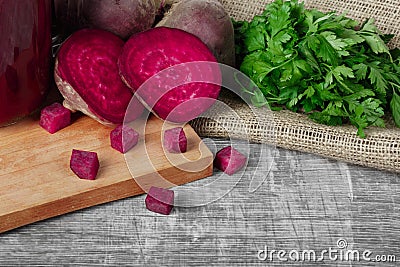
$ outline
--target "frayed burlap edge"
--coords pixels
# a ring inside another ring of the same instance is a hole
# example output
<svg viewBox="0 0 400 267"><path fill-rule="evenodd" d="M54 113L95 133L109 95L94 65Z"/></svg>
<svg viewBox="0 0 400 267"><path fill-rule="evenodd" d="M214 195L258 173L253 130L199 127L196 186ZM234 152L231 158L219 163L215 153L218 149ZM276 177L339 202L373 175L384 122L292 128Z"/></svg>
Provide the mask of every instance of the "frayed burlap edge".
<svg viewBox="0 0 400 267"><path fill-rule="evenodd" d="M234 110L238 117L233 116L231 111L222 109L214 112L212 118L198 118L191 122L192 126L201 137L236 138L248 140L257 143L265 143L292 150L307 152L351 163L394 172L400 172L400 129L394 127L382 128L371 127L365 131L367 136L364 140L357 135L357 129L351 125L332 127L312 122L306 115L294 113L286 110L278 111L259 110L256 117L247 104L231 97L222 96L220 100L224 102Z"/></svg>
<svg viewBox="0 0 400 267"><path fill-rule="evenodd" d="M246 139L252 142L272 144L283 148L311 153L356 164L394 172L400 172L400 130L389 124L388 128L380 128L372 127L366 130L367 137L363 139L357 136L357 129L351 125L333 127L322 125L311 121L307 116L284 110L275 113L262 108L257 112L258 120L247 104L226 95L222 95L221 100L229 105L240 117L232 116L231 112L220 110L214 114L212 119L200 118L193 120L191 124L198 134L205 137L238 138ZM303 2L307 8L315 8L322 11L336 10L340 13L347 12L348 16L361 21L371 17L375 18L376 24L382 32L395 34L396 38L392 41L391 46L400 46L400 11L397 0L338 0L334 1L322 0L307 0ZM262 11L269 0L247 0L243 1L227 0L221 0L229 14L237 20L248 20ZM264 123L260 123L256 120L264 121Z"/></svg>

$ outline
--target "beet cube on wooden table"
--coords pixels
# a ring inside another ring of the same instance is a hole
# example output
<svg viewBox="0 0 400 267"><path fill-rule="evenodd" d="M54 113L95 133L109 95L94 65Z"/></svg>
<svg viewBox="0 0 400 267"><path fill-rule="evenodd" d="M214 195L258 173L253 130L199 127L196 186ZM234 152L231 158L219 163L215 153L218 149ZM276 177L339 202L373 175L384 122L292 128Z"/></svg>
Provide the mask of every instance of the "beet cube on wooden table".
<svg viewBox="0 0 400 267"><path fill-rule="evenodd" d="M145 200L146 208L151 211L162 214L166 215L170 214L174 204L174 191L167 189L160 188L152 186L149 191L147 195Z"/></svg>
<svg viewBox="0 0 400 267"><path fill-rule="evenodd" d="M98 157L96 152L92 152L73 149L70 161L70 167L73 172L80 178L82 179L93 180L96 178L99 168L99 162Z"/></svg>
<svg viewBox="0 0 400 267"><path fill-rule="evenodd" d="M66 108L59 103L56 102L49 106L48 106L41 110L41 114L40 118L39 125L47 131L52 134L71 124L71 111Z"/></svg>
<svg viewBox="0 0 400 267"><path fill-rule="evenodd" d="M131 149L138 143L139 135L135 130L128 126L122 125L120 125L113 130L111 131L110 136L111 147L122 153L126 153L127 152Z"/></svg>
<svg viewBox="0 0 400 267"><path fill-rule="evenodd" d="M235 149L231 146L229 146L222 149L218 152L217 153L214 161L214 165L215 167L229 175L232 175L237 172L244 167L247 161L247 158L241 153Z"/></svg>
<svg viewBox="0 0 400 267"><path fill-rule="evenodd" d="M164 139L163 143L166 150L171 153L183 153L187 151L187 139L184 131L182 127L177 127L165 131L164 134Z"/></svg>

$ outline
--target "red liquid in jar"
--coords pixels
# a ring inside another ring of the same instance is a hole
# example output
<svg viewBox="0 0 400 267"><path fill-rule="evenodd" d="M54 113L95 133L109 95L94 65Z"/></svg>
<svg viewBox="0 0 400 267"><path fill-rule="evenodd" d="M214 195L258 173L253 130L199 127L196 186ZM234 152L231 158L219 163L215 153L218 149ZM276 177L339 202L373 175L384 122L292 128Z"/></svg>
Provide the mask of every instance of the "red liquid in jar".
<svg viewBox="0 0 400 267"><path fill-rule="evenodd" d="M5 125L13 122L20 118L29 114L40 106L44 99L49 86L51 50L51 0L0 0L0 125Z"/></svg>

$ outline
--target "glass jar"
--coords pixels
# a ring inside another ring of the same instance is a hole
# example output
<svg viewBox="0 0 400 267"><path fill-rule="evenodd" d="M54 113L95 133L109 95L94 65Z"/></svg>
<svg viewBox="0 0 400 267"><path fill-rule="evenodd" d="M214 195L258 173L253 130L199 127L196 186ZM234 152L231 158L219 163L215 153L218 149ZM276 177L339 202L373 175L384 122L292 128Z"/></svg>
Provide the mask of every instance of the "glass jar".
<svg viewBox="0 0 400 267"><path fill-rule="evenodd" d="M0 0L0 127L12 123L36 110L42 103L49 88L50 82L51 38L51 0Z"/></svg>

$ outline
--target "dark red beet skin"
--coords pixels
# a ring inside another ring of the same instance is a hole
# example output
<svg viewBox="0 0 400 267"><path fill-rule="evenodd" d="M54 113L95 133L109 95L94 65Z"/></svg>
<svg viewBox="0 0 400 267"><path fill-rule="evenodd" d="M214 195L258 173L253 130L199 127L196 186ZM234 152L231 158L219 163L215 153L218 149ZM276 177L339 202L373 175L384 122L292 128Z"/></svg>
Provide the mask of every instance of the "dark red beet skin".
<svg viewBox="0 0 400 267"><path fill-rule="evenodd" d="M218 96L221 88L221 73L216 60L212 53L204 43L197 37L182 30L163 27L157 27L134 35L126 42L118 61L120 73L126 83L151 110L159 117L165 120L181 123L194 119L212 106ZM142 84L152 76L151 82L146 82L143 87ZM160 72L174 66L172 70ZM183 63L190 63L192 64L179 65Z"/></svg>
<svg viewBox="0 0 400 267"><path fill-rule="evenodd" d="M154 22L155 18L156 9L154 1L148 0L103 0L83 0L82 3L82 15L89 26L102 29L107 30L116 34L121 38L126 39L134 33L143 31L150 28Z"/></svg>
<svg viewBox="0 0 400 267"><path fill-rule="evenodd" d="M87 105L91 113L92 113L102 121L118 124L122 123L124 118L126 109L133 95L131 91L123 82L120 77L117 62L119 56L122 50L124 43L120 38L110 32L94 29L83 29L72 34L62 45L58 53L55 73L56 81L58 78L69 84L72 88L83 100ZM64 97L72 107L85 113L76 97L70 88L66 88L59 82L56 83ZM137 113L139 117L143 110L143 106L139 104Z"/></svg>

